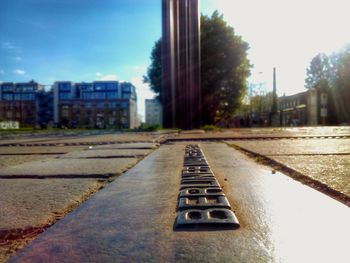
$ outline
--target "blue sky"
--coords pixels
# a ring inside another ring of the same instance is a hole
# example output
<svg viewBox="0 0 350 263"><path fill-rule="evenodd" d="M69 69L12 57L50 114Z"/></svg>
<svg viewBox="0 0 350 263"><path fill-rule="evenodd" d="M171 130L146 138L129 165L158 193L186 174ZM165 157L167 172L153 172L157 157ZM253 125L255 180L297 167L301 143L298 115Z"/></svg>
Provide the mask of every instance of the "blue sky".
<svg viewBox="0 0 350 263"><path fill-rule="evenodd" d="M144 99L153 97L152 93L141 80L150 62L149 57L153 44L161 35L161 0L0 0L0 81L11 81L15 82L35 80L43 84L52 84L55 80L90 81L101 79L114 79L132 82L137 88L139 113L144 116ZM272 68L277 67L278 94L292 94L303 90L306 69L311 59L319 52L332 53L350 42L349 25L350 25L349 4L347 0L220 0L201 0L201 13L210 14L216 9L224 14L224 18L250 45L249 58L254 65L250 82L261 83L267 92L272 88Z"/></svg>

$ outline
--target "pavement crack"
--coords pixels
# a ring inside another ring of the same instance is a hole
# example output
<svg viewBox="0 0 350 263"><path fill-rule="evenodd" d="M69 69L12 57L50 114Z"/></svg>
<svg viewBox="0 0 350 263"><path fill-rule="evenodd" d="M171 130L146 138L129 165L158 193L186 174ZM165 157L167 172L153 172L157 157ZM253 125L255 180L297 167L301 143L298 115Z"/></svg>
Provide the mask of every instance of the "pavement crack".
<svg viewBox="0 0 350 263"><path fill-rule="evenodd" d="M279 156L343 156L350 155L350 153L303 153L299 154L267 154L266 156L276 157Z"/></svg>
<svg viewBox="0 0 350 263"><path fill-rule="evenodd" d="M68 157L62 157L59 159L125 159L129 158L132 159L137 158L141 158L145 156L146 155L113 155L109 156L100 156L82 157L72 157L74 158Z"/></svg>
<svg viewBox="0 0 350 263"><path fill-rule="evenodd" d="M51 152L47 153L42 152L38 153L0 153L0 156L27 156L44 155L62 155L67 153L65 152Z"/></svg>
<svg viewBox="0 0 350 263"><path fill-rule="evenodd" d="M109 173L107 174L90 174L84 175L70 174L58 175L60 174L54 175L15 175L17 174L9 175L0 175L0 179L107 179L111 177L118 176L119 174L120 173L115 174L113 173Z"/></svg>

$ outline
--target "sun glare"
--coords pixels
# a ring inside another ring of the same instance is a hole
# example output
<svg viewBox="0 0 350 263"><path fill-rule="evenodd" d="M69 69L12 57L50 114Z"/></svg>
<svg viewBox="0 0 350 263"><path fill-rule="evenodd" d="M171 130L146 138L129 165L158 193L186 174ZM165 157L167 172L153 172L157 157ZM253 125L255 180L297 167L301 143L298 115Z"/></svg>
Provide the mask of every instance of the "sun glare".
<svg viewBox="0 0 350 263"><path fill-rule="evenodd" d="M267 90L272 89L272 68L277 67L278 95L293 94L303 91L304 87L305 72L312 58L321 52L329 54L337 51L350 42L350 37L348 33L348 26L350 22L350 17L347 13L350 5L348 1L342 0L327 0L323 1L313 0L304 1L270 0L263 1L251 0L242 1L238 0L202 0L202 8L204 13L209 13L216 9L223 13L226 21L235 28L236 33L242 36L250 45L249 58L254 67L252 73L251 82L265 83Z"/></svg>

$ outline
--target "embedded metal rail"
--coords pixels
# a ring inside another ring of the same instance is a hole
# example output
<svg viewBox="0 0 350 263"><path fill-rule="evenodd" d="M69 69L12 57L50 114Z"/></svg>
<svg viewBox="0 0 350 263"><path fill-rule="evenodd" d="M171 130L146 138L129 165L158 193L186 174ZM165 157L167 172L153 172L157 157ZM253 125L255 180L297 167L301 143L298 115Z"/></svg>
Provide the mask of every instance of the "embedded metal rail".
<svg viewBox="0 0 350 263"><path fill-rule="evenodd" d="M187 145L185 149L184 166L181 176L181 182L177 208L178 214L176 221L176 228L184 228L197 229L201 227L207 228L208 227L217 229L226 228L234 229L239 228L239 222L232 210L230 204L222 190L222 189L209 166L207 161L202 151L198 145Z"/></svg>

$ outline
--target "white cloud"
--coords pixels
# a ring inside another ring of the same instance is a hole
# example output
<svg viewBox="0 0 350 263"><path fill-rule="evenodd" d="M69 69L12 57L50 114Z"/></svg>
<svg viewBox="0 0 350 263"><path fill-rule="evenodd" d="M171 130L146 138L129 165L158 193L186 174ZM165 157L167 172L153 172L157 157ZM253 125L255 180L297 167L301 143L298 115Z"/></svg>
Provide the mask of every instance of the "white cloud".
<svg viewBox="0 0 350 263"><path fill-rule="evenodd" d="M17 69L13 71L14 73L18 75L23 75L27 73L25 71L20 69Z"/></svg>
<svg viewBox="0 0 350 263"><path fill-rule="evenodd" d="M113 74L108 74L110 75L102 75L104 76L100 77L100 80L118 80L118 77L117 76Z"/></svg>
<svg viewBox="0 0 350 263"><path fill-rule="evenodd" d="M134 74L145 74L145 73L147 69L147 65L140 65L132 67L132 72L133 70Z"/></svg>
<svg viewBox="0 0 350 263"><path fill-rule="evenodd" d="M112 81L118 80L118 76L114 74L104 74L100 72L96 72L95 75L98 81L99 80L105 80L103 81L114 80Z"/></svg>
<svg viewBox="0 0 350 263"><path fill-rule="evenodd" d="M10 42L3 42L2 44L2 48L5 49L15 49L16 47Z"/></svg>
<svg viewBox="0 0 350 263"><path fill-rule="evenodd" d="M148 84L143 83L143 79L142 75L144 74L139 74L141 75L136 76L131 79L131 83L136 87L137 96L137 100L138 114L139 115L142 117L142 121L145 121L145 99L153 99L155 95L156 94L152 92L149 87Z"/></svg>

